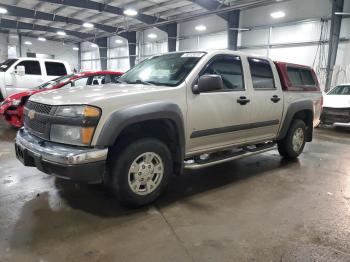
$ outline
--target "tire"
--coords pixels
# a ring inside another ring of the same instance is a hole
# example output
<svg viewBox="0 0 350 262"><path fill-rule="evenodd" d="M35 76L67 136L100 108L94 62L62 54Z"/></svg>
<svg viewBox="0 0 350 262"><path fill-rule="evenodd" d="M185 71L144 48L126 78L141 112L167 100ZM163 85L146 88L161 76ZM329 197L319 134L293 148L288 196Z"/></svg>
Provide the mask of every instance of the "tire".
<svg viewBox="0 0 350 262"><path fill-rule="evenodd" d="M111 171L111 175L112 191L118 198L122 205L130 207L138 207L150 204L158 198L167 186L172 170L172 159L171 154L167 146L162 142L156 139L150 138L144 138L131 143L125 147L117 155L117 160L114 164Z"/></svg>
<svg viewBox="0 0 350 262"><path fill-rule="evenodd" d="M305 146L306 128L305 122L299 119L295 119L290 126L288 131L284 139L278 142L278 150L281 156L288 159L294 159L298 157L302 152Z"/></svg>

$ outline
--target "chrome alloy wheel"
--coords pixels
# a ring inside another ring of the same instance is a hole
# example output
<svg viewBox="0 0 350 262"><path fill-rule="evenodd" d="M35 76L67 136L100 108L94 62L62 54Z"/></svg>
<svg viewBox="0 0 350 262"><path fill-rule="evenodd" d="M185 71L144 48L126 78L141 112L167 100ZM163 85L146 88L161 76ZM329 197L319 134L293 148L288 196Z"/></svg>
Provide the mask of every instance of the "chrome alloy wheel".
<svg viewBox="0 0 350 262"><path fill-rule="evenodd" d="M299 129L296 129L293 135L292 142L292 144L294 152L299 152L301 149L304 143L304 130L301 128L297 128Z"/></svg>
<svg viewBox="0 0 350 262"><path fill-rule="evenodd" d="M151 152L147 152L138 156L133 162L129 170L128 177L128 182L131 190L135 193L139 195L147 195L151 193L158 188L162 180L164 173L164 167L163 162L161 158L158 154Z"/></svg>

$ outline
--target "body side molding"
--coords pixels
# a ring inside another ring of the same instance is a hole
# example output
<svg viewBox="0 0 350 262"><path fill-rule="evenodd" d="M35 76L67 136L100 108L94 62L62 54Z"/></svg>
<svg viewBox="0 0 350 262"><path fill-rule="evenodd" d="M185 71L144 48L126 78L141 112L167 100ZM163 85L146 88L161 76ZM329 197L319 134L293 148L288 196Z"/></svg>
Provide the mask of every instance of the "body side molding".
<svg viewBox="0 0 350 262"><path fill-rule="evenodd" d="M229 126L216 128L203 130L194 131L191 135L190 138L196 138L206 136L219 134L232 132L239 131L256 128L270 126L274 125L278 125L280 121L276 119L277 120L272 120L260 122L244 124L240 125Z"/></svg>

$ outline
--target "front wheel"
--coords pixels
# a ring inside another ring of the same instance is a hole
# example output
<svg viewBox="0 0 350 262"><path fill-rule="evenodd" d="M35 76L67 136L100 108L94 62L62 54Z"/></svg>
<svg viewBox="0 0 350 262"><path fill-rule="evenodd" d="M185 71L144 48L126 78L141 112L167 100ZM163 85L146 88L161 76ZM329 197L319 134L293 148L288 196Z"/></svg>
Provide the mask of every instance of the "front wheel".
<svg viewBox="0 0 350 262"><path fill-rule="evenodd" d="M306 131L306 127L305 122L299 119L295 119L292 123L287 133L286 137L282 140L278 142L278 150L281 156L286 157L284 158L292 159L296 158L301 154L303 150L305 145Z"/></svg>
<svg viewBox="0 0 350 262"><path fill-rule="evenodd" d="M168 182L168 180L172 171L172 161L171 154L167 146L162 142L156 139L146 138L133 142L126 147L117 155L117 159L112 170L112 186L113 190L123 205L135 207L146 205L156 200L164 190Z"/></svg>

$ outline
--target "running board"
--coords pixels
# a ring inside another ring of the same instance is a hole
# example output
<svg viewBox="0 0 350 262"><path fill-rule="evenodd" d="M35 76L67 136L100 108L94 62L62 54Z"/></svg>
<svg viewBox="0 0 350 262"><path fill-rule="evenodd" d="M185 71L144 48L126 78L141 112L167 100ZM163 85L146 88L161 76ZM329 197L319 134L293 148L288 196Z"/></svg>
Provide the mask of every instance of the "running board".
<svg viewBox="0 0 350 262"><path fill-rule="evenodd" d="M263 146L253 149L245 148L237 152L232 153L228 154L223 157L215 157L207 160L191 161L185 161L185 163L184 168L187 169L191 170L195 170L215 165L227 162L245 157L251 156L254 155L276 149L275 144L276 143L270 143Z"/></svg>

